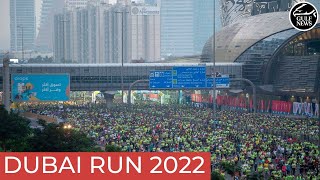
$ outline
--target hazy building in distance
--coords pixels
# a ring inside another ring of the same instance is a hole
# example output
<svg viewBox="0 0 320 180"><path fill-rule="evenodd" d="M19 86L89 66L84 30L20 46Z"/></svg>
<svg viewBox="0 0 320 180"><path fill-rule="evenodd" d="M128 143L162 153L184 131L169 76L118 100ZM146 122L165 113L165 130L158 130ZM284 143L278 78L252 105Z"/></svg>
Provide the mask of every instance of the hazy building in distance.
<svg viewBox="0 0 320 180"><path fill-rule="evenodd" d="M214 26L217 32L221 27L220 12L220 6L219 1L207 0L202 0L200 1L194 1L194 54L199 55L202 53L203 46L204 46L208 38L212 35ZM215 18L215 25L213 19L213 18Z"/></svg>
<svg viewBox="0 0 320 180"><path fill-rule="evenodd" d="M54 60L57 62L66 63L64 62L77 63L105 63L105 54L104 52L105 40L104 10L112 5L110 5L103 0L99 1L89 2L85 7L81 8L72 8L62 13L55 15L54 20Z"/></svg>
<svg viewBox="0 0 320 180"><path fill-rule="evenodd" d="M104 12L105 16L104 22L105 26L105 47L104 45L105 53L105 62L112 63L118 63L122 62L122 56L125 63L135 62L138 61L151 62L160 61L160 12L150 15L141 13L141 9L146 8L143 4L132 4L129 6L124 6L119 3L109 8ZM147 7L151 11L157 10L157 7Z"/></svg>
<svg viewBox="0 0 320 180"><path fill-rule="evenodd" d="M152 6L154 7L145 6L144 4L140 6L131 6L131 13L129 29L129 33L131 37L131 54L132 60L143 60L149 62L160 61L160 37L161 33L160 20L160 7ZM156 12L151 14L146 14L140 11L147 7L149 11ZM140 13L136 14L138 9Z"/></svg>
<svg viewBox="0 0 320 180"><path fill-rule="evenodd" d="M25 52L26 51L33 50L34 48L35 39L36 33L36 28L35 5L35 1L33 0L10 0L10 47L11 51L15 52L18 51L22 51L23 48Z"/></svg>
<svg viewBox="0 0 320 180"><path fill-rule="evenodd" d="M94 50L88 49L93 47L95 50L95 43L93 43L98 37L92 36L94 35L96 26L90 27L91 24L95 24L95 22L91 17L90 19L90 15L95 14L95 10L89 6L87 8L79 9L73 9L60 14L55 15L54 26L54 61L62 63L92 63L96 61L97 54L93 54Z"/></svg>
<svg viewBox="0 0 320 180"><path fill-rule="evenodd" d="M122 62L122 57L125 64L131 61L131 55L129 50L131 46L130 39L130 29L128 28L130 15L129 13L130 11L129 7L124 6L119 2L115 5L108 9L105 13L105 21L106 27L105 38L106 46L104 47L106 55L105 62L112 63L118 63Z"/></svg>
<svg viewBox="0 0 320 180"><path fill-rule="evenodd" d="M56 62L91 63L120 63L123 59L126 64L138 60L142 60L146 62L160 61L160 13L151 15L143 14L139 14L144 6L125 6L119 2L115 5L110 5L106 3L94 2L90 2L86 8L74 9L56 15L54 25L54 57ZM131 9L138 8L138 14L131 14Z"/></svg>
<svg viewBox="0 0 320 180"><path fill-rule="evenodd" d="M63 10L67 10L72 11L70 10L81 8L85 8L90 0L40 0L42 1L41 5L40 22L39 32L36 38L36 50L42 52L52 52L53 50L53 31L54 15L57 14L62 13Z"/></svg>
<svg viewBox="0 0 320 180"><path fill-rule="evenodd" d="M55 62L65 62L67 58L66 53L71 51L69 50L71 49L67 49L65 42L68 41L68 37L66 35L66 29L68 29L69 28L65 27L65 23L67 15L68 14L56 14L54 17L54 30L53 28L54 34L54 58Z"/></svg>
<svg viewBox="0 0 320 180"><path fill-rule="evenodd" d="M216 30L219 30L221 26L220 15L220 6L219 1L207 0L196 1L194 0L187 0L183 1L179 0L162 0L161 3L161 57L176 56L176 57L187 56L200 55L205 44L207 39L212 35L213 29L213 17L216 20L215 25ZM214 10L214 2L216 6Z"/></svg>
<svg viewBox="0 0 320 180"><path fill-rule="evenodd" d="M195 23L194 16L194 0L183 0L185 1L177 0L162 0L161 3L161 57L174 56L187 56L194 55L194 27Z"/></svg>
<svg viewBox="0 0 320 180"><path fill-rule="evenodd" d="M66 0L42 0L41 8L40 23L39 32L36 38L35 48L37 51L44 52L53 52L53 36L52 38L53 32L53 28L54 14L57 14L62 12L64 5L64 1Z"/></svg>

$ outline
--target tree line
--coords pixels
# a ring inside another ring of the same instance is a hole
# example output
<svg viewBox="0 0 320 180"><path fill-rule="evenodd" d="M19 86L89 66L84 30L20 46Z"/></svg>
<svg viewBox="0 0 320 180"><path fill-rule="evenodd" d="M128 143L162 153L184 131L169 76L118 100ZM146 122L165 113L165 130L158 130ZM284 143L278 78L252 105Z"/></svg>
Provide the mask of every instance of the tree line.
<svg viewBox="0 0 320 180"><path fill-rule="evenodd" d="M102 151L101 147L97 146L94 140L90 139L85 133L71 129L65 129L63 124L57 124L51 123L49 124L42 120L38 122L43 128L38 128L34 129L29 126L30 120L20 116L16 113L6 111L4 106L0 106L0 151L5 152L93 152ZM112 148L116 150L120 150L113 147ZM109 150L106 148L107 152Z"/></svg>

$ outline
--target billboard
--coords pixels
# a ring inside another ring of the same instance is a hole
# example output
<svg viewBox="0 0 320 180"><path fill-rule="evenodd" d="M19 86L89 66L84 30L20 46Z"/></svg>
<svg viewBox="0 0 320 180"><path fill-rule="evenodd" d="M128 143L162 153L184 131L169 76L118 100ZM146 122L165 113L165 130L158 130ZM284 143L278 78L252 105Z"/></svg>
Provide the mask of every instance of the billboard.
<svg viewBox="0 0 320 180"><path fill-rule="evenodd" d="M69 74L11 74L11 98L13 102L20 102L41 101L68 101L70 93L70 79Z"/></svg>

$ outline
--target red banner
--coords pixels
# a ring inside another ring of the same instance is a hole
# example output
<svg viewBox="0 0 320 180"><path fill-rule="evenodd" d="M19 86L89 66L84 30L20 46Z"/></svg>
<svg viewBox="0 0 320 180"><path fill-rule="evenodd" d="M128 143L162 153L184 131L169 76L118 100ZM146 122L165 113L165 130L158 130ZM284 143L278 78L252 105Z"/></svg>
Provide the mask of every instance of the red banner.
<svg viewBox="0 0 320 180"><path fill-rule="evenodd" d="M192 180L197 179L206 180L210 180L210 153L0 153L0 179L7 180L19 180L23 179L38 180L62 180L66 179L71 180L92 179L97 180L113 179L120 180L136 179L143 180L172 180L179 180L177 179Z"/></svg>
<svg viewBox="0 0 320 180"><path fill-rule="evenodd" d="M273 100L271 104L272 104L272 111L284 113L290 113L292 109L292 102L281 101L277 100Z"/></svg>

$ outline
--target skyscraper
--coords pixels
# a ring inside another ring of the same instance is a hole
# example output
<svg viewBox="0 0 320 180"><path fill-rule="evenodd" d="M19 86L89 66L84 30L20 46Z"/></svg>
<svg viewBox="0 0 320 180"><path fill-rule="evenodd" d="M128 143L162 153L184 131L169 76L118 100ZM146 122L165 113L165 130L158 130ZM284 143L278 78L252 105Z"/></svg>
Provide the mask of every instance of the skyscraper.
<svg viewBox="0 0 320 180"><path fill-rule="evenodd" d="M105 60L104 45L105 47L105 29L104 12L110 7L106 4L102 5L99 1L99 4L93 5L95 4L90 4L86 9L88 13L88 24L87 28L88 32L88 63L106 63Z"/></svg>
<svg viewBox="0 0 320 180"><path fill-rule="evenodd" d="M220 8L219 1L209 0L187 0L183 1L179 0L162 0L161 3L161 56L164 57L172 55L173 56L181 56L200 55L205 44L208 38L212 35L213 31L213 17L216 20L215 25L216 30L219 30L221 26L220 15ZM214 2L216 6L214 11Z"/></svg>
<svg viewBox="0 0 320 180"><path fill-rule="evenodd" d="M54 58L55 62L66 62L66 59L68 59L66 55L66 52L70 52L70 49L67 49L66 45L65 43L67 38L66 33L65 20L67 15L62 13L60 14L56 14L54 17Z"/></svg>
<svg viewBox="0 0 320 180"><path fill-rule="evenodd" d="M198 55L199 54L201 54L203 47L213 32L213 28L214 26L217 32L221 27L220 12L220 6L219 1L209 0L196 0L198 1L194 1L194 53ZM215 24L212 23L214 23L213 18L215 18Z"/></svg>
<svg viewBox="0 0 320 180"><path fill-rule="evenodd" d="M116 52L116 48L111 51L107 48L109 43L106 39L110 28L114 28L109 26L113 24L112 18L108 19L109 9L112 7L106 3L90 3L84 8L79 9L75 8L64 12L60 14L55 15L54 30L54 58L56 62L90 63L96 64L97 63L108 63L109 57L110 55L112 60L116 60L112 54ZM120 32L119 29L116 31L112 31L112 36L116 36ZM112 47L110 48L114 48L113 43L111 43ZM110 13L111 15L115 15L115 13Z"/></svg>
<svg viewBox="0 0 320 180"><path fill-rule="evenodd" d="M57 14L62 12L64 5L64 0L42 0L41 8L40 23L39 32L37 37L36 38L36 50L42 52L52 52L53 50L53 41L52 37L53 33L53 26L54 14Z"/></svg>
<svg viewBox="0 0 320 180"><path fill-rule="evenodd" d="M147 12L151 12L153 7L135 6L125 6L121 3L112 6L105 3L97 3L91 2L84 8L78 9L74 9L55 15L54 30L54 58L56 62L100 63L120 63L122 60L122 51L124 63L129 63L136 60L143 60L147 62L160 61L160 14L145 15L137 14L133 15L130 13L131 9L138 8L138 14L142 9L146 8Z"/></svg>
<svg viewBox="0 0 320 180"><path fill-rule="evenodd" d="M139 11L143 10L144 8L148 8L149 11L160 11L160 8L155 6L151 7L147 6L144 4L140 6L132 6L132 10L129 27L129 32L131 39L131 52L132 60L139 60L143 59L147 62L160 61L160 33L161 35L160 28L160 14L152 14L146 15L138 14L134 14L134 10L140 9Z"/></svg>
<svg viewBox="0 0 320 180"><path fill-rule="evenodd" d="M177 0L162 0L161 3L161 57L172 56L185 56L194 55L194 0L183 0L185 1Z"/></svg>
<svg viewBox="0 0 320 180"><path fill-rule="evenodd" d="M123 6L124 1L120 2L118 1L116 5L109 8L105 13L105 25L106 29L105 34L105 47L106 59L105 59L107 63L121 63L123 57L124 63L129 63L131 59L131 54L129 50L131 47L130 39L131 41L131 36L129 36L130 29L129 28L129 19L131 15L128 13L130 9L125 7L127 6Z"/></svg>
<svg viewBox="0 0 320 180"><path fill-rule="evenodd" d="M94 40L89 41L90 34L92 34L92 29L93 28L89 29L89 21L92 23L92 20L89 20L89 13L90 13L89 8L85 8L81 9L74 9L58 14L54 15L54 33L53 37L54 41L54 61L61 63L87 63L97 56L90 57L89 51L89 47L92 47L92 44L89 44ZM94 51L90 50L91 54Z"/></svg>
<svg viewBox="0 0 320 180"><path fill-rule="evenodd" d="M42 52L52 52L53 50L53 43L54 37L52 37L53 33L54 15L57 14L62 13L63 9L66 10L72 11L79 8L85 8L88 4L89 0L42 0L41 9L41 14L40 18L41 18L39 30L39 33L36 39L36 50ZM109 0L102 0L98 1L93 2L98 3L105 2L105 4L108 4ZM71 21L66 22L65 20L60 20L64 22L67 28L68 23L71 23ZM77 21L73 22L74 23Z"/></svg>
<svg viewBox="0 0 320 180"><path fill-rule="evenodd" d="M35 1L33 0L10 0L10 47L11 51L24 51L33 50L34 48L35 38L36 32L35 9Z"/></svg>

